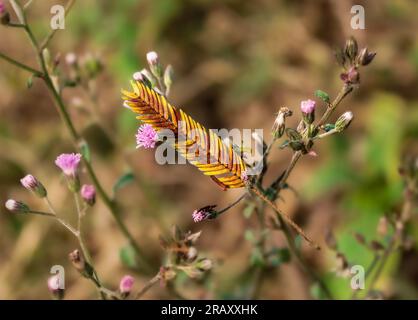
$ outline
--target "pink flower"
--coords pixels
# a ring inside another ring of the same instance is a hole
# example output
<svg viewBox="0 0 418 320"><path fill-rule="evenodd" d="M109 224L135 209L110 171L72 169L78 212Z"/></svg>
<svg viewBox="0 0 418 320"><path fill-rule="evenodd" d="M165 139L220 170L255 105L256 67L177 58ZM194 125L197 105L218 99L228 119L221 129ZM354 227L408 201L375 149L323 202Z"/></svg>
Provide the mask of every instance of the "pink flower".
<svg viewBox="0 0 418 320"><path fill-rule="evenodd" d="M150 148L154 148L156 143L158 140L158 135L151 125L147 124L144 124L139 127L136 137L137 148L143 147L147 149Z"/></svg>
<svg viewBox="0 0 418 320"><path fill-rule="evenodd" d="M195 223L200 222L207 219L212 219L216 217L217 213L214 209L217 206L215 205L210 205L196 210L192 213L192 217Z"/></svg>
<svg viewBox="0 0 418 320"><path fill-rule="evenodd" d="M29 174L20 180L23 187L34 193L41 198L45 197L47 194L47 192L44 186L32 175Z"/></svg>
<svg viewBox="0 0 418 320"><path fill-rule="evenodd" d="M72 177L76 176L77 171L81 158L81 154L77 153L77 154L73 153L71 154L62 154L58 156L55 162L55 163L63 172L66 176Z"/></svg>
<svg viewBox="0 0 418 320"><path fill-rule="evenodd" d="M126 276L123 276L120 282L119 289L122 294L127 295L131 292L135 281L133 277L129 275L124 275Z"/></svg>
<svg viewBox="0 0 418 320"><path fill-rule="evenodd" d="M312 100L308 99L309 100L302 101L301 104L301 109L302 113L306 114L310 114L314 112L316 104L316 102Z"/></svg>
<svg viewBox="0 0 418 320"><path fill-rule="evenodd" d="M85 184L81 187L81 195L83 199L87 204L91 206L94 205L96 197L96 193L95 189L93 185L89 185Z"/></svg>

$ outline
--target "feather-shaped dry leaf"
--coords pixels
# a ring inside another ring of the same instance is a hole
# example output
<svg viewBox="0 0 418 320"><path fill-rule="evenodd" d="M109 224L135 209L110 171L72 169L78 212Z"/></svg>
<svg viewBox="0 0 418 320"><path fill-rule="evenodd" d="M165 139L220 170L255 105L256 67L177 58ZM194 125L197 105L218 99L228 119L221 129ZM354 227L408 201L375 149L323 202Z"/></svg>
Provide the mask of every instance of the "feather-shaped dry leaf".
<svg viewBox="0 0 418 320"><path fill-rule="evenodd" d="M131 81L133 92L122 90L123 98L132 111L138 114L137 118L143 122L152 126L157 132L166 129L171 130L176 138L171 145L185 158L193 165L197 167L205 175L210 176L222 189L233 188L240 188L246 186L241 176L246 169L245 165L242 159L235 151L232 146L226 145L212 130L208 130L203 126L181 110L169 104L166 98L139 81Z"/></svg>

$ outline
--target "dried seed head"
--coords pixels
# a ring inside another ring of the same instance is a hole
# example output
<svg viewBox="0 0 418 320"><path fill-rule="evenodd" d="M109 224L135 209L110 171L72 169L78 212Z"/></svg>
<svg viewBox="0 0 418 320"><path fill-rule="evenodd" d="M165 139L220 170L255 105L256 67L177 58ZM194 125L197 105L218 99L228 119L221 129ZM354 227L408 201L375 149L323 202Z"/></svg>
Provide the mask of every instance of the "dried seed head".
<svg viewBox="0 0 418 320"><path fill-rule="evenodd" d="M197 256L198 252L196 248L194 247L190 247L188 250L187 255L187 259L191 261L193 261Z"/></svg>
<svg viewBox="0 0 418 320"><path fill-rule="evenodd" d="M351 63L356 58L358 51L358 46L357 42L354 37L350 37L346 42L345 47L345 52L346 56L350 59Z"/></svg>
<svg viewBox="0 0 418 320"><path fill-rule="evenodd" d="M277 114L277 116L273 125L272 130L272 134L275 139L279 138L284 134L285 128L285 123L286 117L290 117L292 115L292 111L288 108L286 107L282 107Z"/></svg>
<svg viewBox="0 0 418 320"><path fill-rule="evenodd" d="M360 52L358 56L358 62L363 66L365 66L371 63L376 55L376 52L369 52L367 48L363 48Z"/></svg>
<svg viewBox="0 0 418 320"><path fill-rule="evenodd" d="M86 265L84 258L78 249L77 249L69 253L69 259L75 269L82 273L85 271Z"/></svg>

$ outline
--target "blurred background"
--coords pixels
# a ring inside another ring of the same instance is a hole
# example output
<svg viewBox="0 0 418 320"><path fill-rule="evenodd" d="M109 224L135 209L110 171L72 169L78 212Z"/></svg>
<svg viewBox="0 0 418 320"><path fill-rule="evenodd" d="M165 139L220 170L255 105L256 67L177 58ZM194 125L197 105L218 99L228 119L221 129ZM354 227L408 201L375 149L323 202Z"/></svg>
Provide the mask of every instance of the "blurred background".
<svg viewBox="0 0 418 320"><path fill-rule="evenodd" d="M119 177L128 172L134 173L135 181L118 190L116 196L124 210L123 218L157 271L163 255L157 236L167 234L174 223L184 230L204 231L197 245L200 252L214 261L215 265L209 279L200 281L178 279L178 290L185 298L243 298L252 281L242 277L252 257L252 246L245 232L258 226L256 217L245 218L241 204L218 219L194 225L191 215L194 209L210 204L227 205L239 195L240 191L221 191L214 183L191 166L157 165L152 150L135 150L135 136L138 124L133 114L121 106L120 88L129 88L129 80L134 72L146 67L146 52L156 50L163 64L172 64L176 77L169 100L209 128L263 128L268 142L275 114L281 106L290 107L296 115L289 119L293 125L298 125L300 100L314 99L313 92L318 88L334 97L341 86L340 69L333 56L333 50L352 34L363 45L378 53L372 64L361 70L361 86L339 106L336 116L348 110L354 111L355 120L346 133L321 141L314 146L318 157L303 157L288 181L297 192L284 191L280 207L300 223L311 236L323 245L326 230L333 229L340 249L351 263L368 266L373 254L357 242L352 232L360 232L368 239L375 237L378 220L384 214L398 210L402 203L403 185L398 169L405 155L417 152L418 122L418 21L418 3L412 0L386 1L326 1L152 0L76 1L65 22L65 30L58 31L50 46L51 56L61 53L61 62L65 71L64 55L72 52L82 59L92 57L98 58L104 67L87 92L79 88L64 89L64 97L76 125L90 143L94 168L109 193ZM35 209L45 209L44 204L21 187L19 179L29 172L39 178L47 188L53 202L61 214L71 220L74 214L74 207L54 161L58 154L75 151L50 97L42 82L35 79L31 88L27 88L28 73L0 60L0 197L2 204L9 198L20 199ZM66 298L71 299L95 299L94 287L73 270L67 256L78 244L67 232L52 221L41 217L13 215L2 206L0 217L0 299L49 299L46 281L51 265L64 265L66 272ZM99 273L108 287L117 288L121 276L128 273L136 277L136 288L142 287L150 277L139 273L120 254L126 243L100 198L86 218L85 235ZM392 255L376 285L389 298L418 298L418 249L414 245L409 251ZM315 289L296 263L290 261L270 270L260 288L259 297L269 299L307 299L316 297ZM314 269L318 270L338 299L351 297L350 281L335 274L335 253L325 248L321 253L303 245L304 254ZM31 48L22 30L0 26L0 51L32 66L37 65ZM65 1L33 1L27 15L35 33L40 39L49 32L51 6ZM292 151L273 149L267 183L273 181L286 166ZM366 30L352 30L350 9L356 3L365 7ZM146 298L175 298L163 287L158 286L147 292ZM270 245L285 246L284 238L274 233L269 239ZM416 217L409 233L414 239L418 237ZM89 183L88 175L83 173L83 182Z"/></svg>

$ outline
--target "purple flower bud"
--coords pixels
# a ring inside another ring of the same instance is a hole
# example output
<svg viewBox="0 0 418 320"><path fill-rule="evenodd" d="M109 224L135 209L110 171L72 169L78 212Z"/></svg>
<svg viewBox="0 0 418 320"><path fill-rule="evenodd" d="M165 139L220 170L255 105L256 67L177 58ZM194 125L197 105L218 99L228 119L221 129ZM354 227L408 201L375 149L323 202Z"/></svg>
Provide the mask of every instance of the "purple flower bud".
<svg viewBox="0 0 418 320"><path fill-rule="evenodd" d="M61 278L58 274L50 277L48 279L47 283L48 289L55 299L61 300L63 298L64 294L64 285L65 284L61 283Z"/></svg>
<svg viewBox="0 0 418 320"><path fill-rule="evenodd" d="M135 280L132 276L128 275L126 275L122 277L122 278L119 285L119 289L122 294L126 296L129 295L133 288Z"/></svg>
<svg viewBox="0 0 418 320"><path fill-rule="evenodd" d="M216 217L217 213L215 210L212 210L217 206L215 205L210 205L196 210L192 213L192 217L195 223L200 222L207 219L212 219Z"/></svg>
<svg viewBox="0 0 418 320"><path fill-rule="evenodd" d="M158 135L157 133L152 126L148 124L145 124L140 126L136 135L136 138L137 148L143 147L147 149L150 148L154 148L158 139Z"/></svg>
<svg viewBox="0 0 418 320"><path fill-rule="evenodd" d="M44 186L32 175L29 174L20 180L22 185L27 189L35 194L41 198L44 198L47 194L47 192Z"/></svg>
<svg viewBox="0 0 418 320"><path fill-rule="evenodd" d="M147 53L146 57L149 64L149 65L154 66L158 64L159 63L159 59L158 54L154 51L152 51Z"/></svg>
<svg viewBox="0 0 418 320"><path fill-rule="evenodd" d="M93 185L89 185L85 184L81 187L81 195L83 199L88 205L93 206L95 203L96 197L96 193L95 189Z"/></svg>
<svg viewBox="0 0 418 320"><path fill-rule="evenodd" d="M144 75L141 72L137 71L139 72L135 72L133 75L133 79L136 81L141 81L141 83L144 79Z"/></svg>
<svg viewBox="0 0 418 320"><path fill-rule="evenodd" d="M302 113L307 114L312 114L315 110L316 102L312 100L308 99L309 100L302 101L301 104L301 109Z"/></svg>
<svg viewBox="0 0 418 320"><path fill-rule="evenodd" d="M78 168L81 158L81 154L77 153L78 154L72 153L70 154L62 154L58 156L55 162L56 165L62 170L65 175L69 177L73 177L76 176Z"/></svg>
<svg viewBox="0 0 418 320"><path fill-rule="evenodd" d="M30 210L28 206L25 203L11 199L10 199L6 201L5 206L8 210L13 212L20 213L26 213Z"/></svg>

